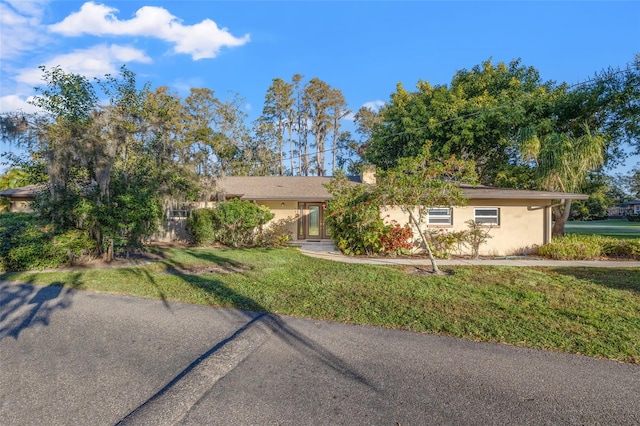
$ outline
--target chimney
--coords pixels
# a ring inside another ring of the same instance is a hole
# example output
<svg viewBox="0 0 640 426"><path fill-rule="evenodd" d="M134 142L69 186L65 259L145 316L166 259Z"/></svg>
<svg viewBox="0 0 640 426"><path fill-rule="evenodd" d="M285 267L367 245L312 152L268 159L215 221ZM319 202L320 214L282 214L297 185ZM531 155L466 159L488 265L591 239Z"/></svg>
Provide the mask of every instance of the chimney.
<svg viewBox="0 0 640 426"><path fill-rule="evenodd" d="M365 184L374 185L376 184L376 177L375 175L376 169L375 165L366 165L366 164L361 166L361 182Z"/></svg>

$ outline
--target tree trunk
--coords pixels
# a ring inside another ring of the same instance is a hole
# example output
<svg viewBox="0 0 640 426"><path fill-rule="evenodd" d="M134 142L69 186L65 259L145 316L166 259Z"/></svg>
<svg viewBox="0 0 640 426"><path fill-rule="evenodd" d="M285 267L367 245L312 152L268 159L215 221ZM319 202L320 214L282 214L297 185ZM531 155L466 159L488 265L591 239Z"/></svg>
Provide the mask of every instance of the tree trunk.
<svg viewBox="0 0 640 426"><path fill-rule="evenodd" d="M420 228L420 227L411 210L408 210L410 221L413 223L417 230L427 251L430 262L432 267L433 273L438 275L442 274L437 265L436 261L426 237Z"/></svg>
<svg viewBox="0 0 640 426"><path fill-rule="evenodd" d="M564 236L565 232L565 225L568 220L570 212L572 200L569 199L564 201L563 209L561 211L560 206L553 207L554 219L554 225L552 231L552 237L560 237Z"/></svg>

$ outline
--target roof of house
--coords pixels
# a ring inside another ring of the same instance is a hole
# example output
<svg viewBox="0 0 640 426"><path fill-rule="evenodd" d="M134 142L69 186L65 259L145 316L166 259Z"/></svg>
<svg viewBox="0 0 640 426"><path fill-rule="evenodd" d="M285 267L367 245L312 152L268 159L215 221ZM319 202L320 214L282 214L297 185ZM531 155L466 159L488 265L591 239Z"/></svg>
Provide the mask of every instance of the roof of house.
<svg viewBox="0 0 640 426"><path fill-rule="evenodd" d="M585 200L589 198L587 194L569 193L562 193L547 191L521 190L500 188L485 186L475 186L463 184L461 186L464 198L475 199L521 199L544 200L556 200L560 199Z"/></svg>
<svg viewBox="0 0 640 426"><path fill-rule="evenodd" d="M636 200L631 200L620 204L620 206L629 206L640 205L640 199L634 199Z"/></svg>
<svg viewBox="0 0 640 426"><path fill-rule="evenodd" d="M329 200L331 196L324 185L331 181L332 177L290 176L231 176L218 179L216 187L225 192L226 197L236 197L247 200L287 200L312 201Z"/></svg>
<svg viewBox="0 0 640 426"><path fill-rule="evenodd" d="M270 200L321 201L328 200L332 197L324 186L331 181L332 177L303 176L229 176L218 179L217 184L219 190L224 192L227 198L236 197L247 200ZM587 199L589 195L572 193L559 193L555 192L507 189L484 186L474 186L462 184L463 196L469 199L518 199L541 200L554 200L563 199L582 200ZM0 191L0 195L18 198L33 196L42 189L42 185L31 185L23 187ZM360 180L356 176L348 178L356 185Z"/></svg>
<svg viewBox="0 0 640 426"><path fill-rule="evenodd" d="M226 197L237 197L248 200L289 200L310 201L329 200L331 196L324 186L333 178L329 177L277 176L231 176L218 179L218 187L225 192ZM589 195L572 193L560 193L545 191L519 190L498 188L485 186L474 186L462 184L461 186L464 198L475 199L527 199L536 200L577 199L582 200L587 199ZM355 183L359 183L359 177L349 177Z"/></svg>
<svg viewBox="0 0 640 426"><path fill-rule="evenodd" d="M29 185L22 187L13 188L7 189L0 191L0 196L4 196L18 198L28 198L32 197L39 192L43 190L44 186L41 184L32 184L34 185Z"/></svg>

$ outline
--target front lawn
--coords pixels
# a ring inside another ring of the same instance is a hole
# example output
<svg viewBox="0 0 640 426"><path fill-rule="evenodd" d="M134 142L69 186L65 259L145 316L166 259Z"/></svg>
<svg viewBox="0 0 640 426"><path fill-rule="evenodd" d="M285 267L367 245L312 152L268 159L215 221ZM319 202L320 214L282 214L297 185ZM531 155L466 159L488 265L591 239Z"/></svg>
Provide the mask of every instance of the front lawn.
<svg viewBox="0 0 640 426"><path fill-rule="evenodd" d="M242 309L448 335L464 338L582 354L640 364L640 269L485 267L451 267L447 277L416 273L415 268L348 264L306 257L293 248L231 250L209 249L167 249L164 261L137 268L80 270L67 272L13 273L0 275L0 279L44 285L60 283L80 289Z"/></svg>
<svg viewBox="0 0 640 426"><path fill-rule="evenodd" d="M565 232L586 235L594 235L609 236L619 238L640 238L640 222L633 222L622 219L613 219L609 220L589 221L577 221L567 222L565 226Z"/></svg>

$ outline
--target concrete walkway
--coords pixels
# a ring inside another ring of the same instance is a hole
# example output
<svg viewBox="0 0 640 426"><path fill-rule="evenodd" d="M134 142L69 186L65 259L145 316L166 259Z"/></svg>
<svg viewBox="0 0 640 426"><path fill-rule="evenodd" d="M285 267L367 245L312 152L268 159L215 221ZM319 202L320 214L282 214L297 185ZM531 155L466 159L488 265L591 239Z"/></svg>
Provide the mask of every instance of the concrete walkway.
<svg viewBox="0 0 640 426"><path fill-rule="evenodd" d="M640 261L624 260L589 261L577 260L567 261L515 256L500 258L481 258L476 260L468 259L437 259L438 266L517 266L540 267L587 267L610 268L640 268ZM401 265L424 266L430 267L431 263L428 258L403 258L381 257L352 257L344 255L336 248L326 244L320 245L306 244L300 247L300 252L308 256L318 258L346 263L385 265Z"/></svg>

